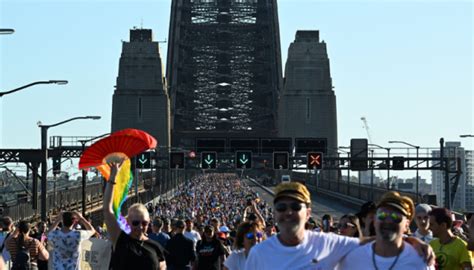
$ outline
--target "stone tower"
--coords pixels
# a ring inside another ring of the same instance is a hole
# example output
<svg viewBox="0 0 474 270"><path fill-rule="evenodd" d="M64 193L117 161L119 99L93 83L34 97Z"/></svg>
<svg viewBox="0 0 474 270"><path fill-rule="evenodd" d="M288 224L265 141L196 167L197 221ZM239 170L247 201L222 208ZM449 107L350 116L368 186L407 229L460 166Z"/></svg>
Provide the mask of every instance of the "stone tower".
<svg viewBox="0 0 474 270"><path fill-rule="evenodd" d="M297 31L294 42L290 46L288 52L288 58L286 64L283 91L280 96L279 107L279 137L304 138L304 137L319 138L327 138L327 144L328 148L327 155L334 155L338 144L337 139L337 123L336 98L332 86L332 81L330 73L330 65L325 43L319 41L319 31Z"/></svg>
<svg viewBox="0 0 474 270"><path fill-rule="evenodd" d="M119 65L119 74L117 78L117 84L113 96L112 119L112 132L127 128L134 128L144 130L156 138L160 146L170 146L170 113L169 98L166 87L166 82L163 74L162 65L158 42L153 42L151 29L132 29L130 32L130 42L123 42L122 52Z"/></svg>

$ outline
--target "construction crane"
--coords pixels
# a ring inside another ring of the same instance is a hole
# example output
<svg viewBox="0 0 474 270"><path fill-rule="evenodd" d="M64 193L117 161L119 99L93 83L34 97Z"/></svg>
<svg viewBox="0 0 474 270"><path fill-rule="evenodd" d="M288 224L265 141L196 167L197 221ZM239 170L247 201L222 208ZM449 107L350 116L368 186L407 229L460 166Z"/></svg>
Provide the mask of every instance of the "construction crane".
<svg viewBox="0 0 474 270"><path fill-rule="evenodd" d="M367 133L369 143L371 144L373 143L372 138L370 132L370 131L366 117L362 116L360 119L363 121L364 127Z"/></svg>
<svg viewBox="0 0 474 270"><path fill-rule="evenodd" d="M364 125L364 129L366 130L367 135L369 144L373 144L373 142L369 127L367 120L365 116L363 116L359 119L361 119ZM382 176L381 172L378 169L378 174L380 179L383 179Z"/></svg>

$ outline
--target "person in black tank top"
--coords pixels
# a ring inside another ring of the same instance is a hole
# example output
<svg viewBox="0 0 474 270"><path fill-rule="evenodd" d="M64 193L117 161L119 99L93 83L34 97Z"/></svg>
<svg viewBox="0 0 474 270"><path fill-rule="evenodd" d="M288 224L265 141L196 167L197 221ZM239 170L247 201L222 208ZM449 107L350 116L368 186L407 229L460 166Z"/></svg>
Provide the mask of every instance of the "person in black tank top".
<svg viewBox="0 0 474 270"><path fill-rule="evenodd" d="M110 177L106 187L103 202L103 207L104 219L107 226L109 237L113 244L113 251L110 265L110 269L117 270L133 269L148 270L166 269L164 250L160 244L150 239L145 235L150 221L149 213L143 204L134 204L128 208L127 222L131 229L129 236L120 229L114 214L112 206L113 189L117 172L120 170L120 165L116 163L109 164L111 170Z"/></svg>

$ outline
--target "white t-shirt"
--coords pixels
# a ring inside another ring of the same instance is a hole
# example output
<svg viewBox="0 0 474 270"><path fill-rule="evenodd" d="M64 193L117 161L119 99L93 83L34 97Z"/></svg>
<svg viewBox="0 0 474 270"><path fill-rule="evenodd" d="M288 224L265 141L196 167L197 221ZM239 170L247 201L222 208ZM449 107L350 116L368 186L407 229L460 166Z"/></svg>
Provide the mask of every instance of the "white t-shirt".
<svg viewBox="0 0 474 270"><path fill-rule="evenodd" d="M418 229L417 229L413 235L415 237L425 242L425 243L429 243L432 239L433 241L433 235L431 230L429 230L427 235L425 235L425 236L420 233Z"/></svg>
<svg viewBox="0 0 474 270"><path fill-rule="evenodd" d="M225 266L230 270L244 270L245 268L246 259L244 249L240 249L242 250L238 250L232 251L232 252L229 256L224 262L224 266Z"/></svg>
<svg viewBox="0 0 474 270"><path fill-rule="evenodd" d="M93 235L93 231L81 230L73 230L67 233L65 233L60 230L56 230L48 233L48 243L52 244L53 250L52 263L53 267L52 268L56 270L79 270L79 263L80 245L81 241L89 238Z"/></svg>
<svg viewBox="0 0 474 270"><path fill-rule="evenodd" d="M194 249L195 248L198 241L201 240L201 236L200 235L197 231L191 230L190 232L186 231L184 231L183 235L187 238L193 241L194 245Z"/></svg>
<svg viewBox="0 0 474 270"><path fill-rule="evenodd" d="M339 270L355 270L359 269L363 270L378 269L389 269L397 257L382 257L375 254L375 260L377 267L375 269L372 259L374 242L370 243L359 247L348 254L342 261L339 266ZM392 269L414 270L417 269L434 269L434 267L429 267L418 254L416 250L409 244L405 242L404 244L404 248L397 261Z"/></svg>
<svg viewBox="0 0 474 270"><path fill-rule="evenodd" d="M351 251L359 246L359 239L337 235L332 233L326 233L309 231L305 231L305 236L303 242L296 246L284 246L275 235L251 248L246 264L245 270L286 269L298 270L303 269L333 269L341 259Z"/></svg>

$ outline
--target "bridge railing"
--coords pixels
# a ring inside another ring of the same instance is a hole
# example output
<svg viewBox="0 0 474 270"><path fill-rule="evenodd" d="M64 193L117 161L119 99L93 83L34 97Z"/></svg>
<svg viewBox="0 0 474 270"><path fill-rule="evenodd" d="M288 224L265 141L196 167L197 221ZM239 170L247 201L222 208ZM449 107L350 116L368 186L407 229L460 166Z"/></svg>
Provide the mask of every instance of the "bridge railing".
<svg viewBox="0 0 474 270"><path fill-rule="evenodd" d="M81 208L82 196L82 190L80 186L70 187L53 192L48 192L46 204L50 212L57 212L64 209L73 210L78 210ZM39 209L33 210L31 202L20 202L13 205L3 206L3 216L9 216L16 221L23 219L36 219L39 215ZM87 208L89 209L95 206L99 202L101 201L103 192L102 183L91 183L86 188L86 192ZM40 205L39 201L37 205Z"/></svg>
<svg viewBox="0 0 474 270"><path fill-rule="evenodd" d="M354 198L354 201L360 202L361 201L367 202L368 201L377 201L389 190L374 185L374 186L363 184L354 183L354 182L347 183L347 181L333 181L320 179L316 179L315 175L309 173L297 172L292 172L292 179L301 181L314 188L318 189L325 190L344 195L347 197ZM411 198L416 203L416 193L412 192L402 191L391 189L398 192L403 195ZM423 202L423 198L420 196L418 201Z"/></svg>

